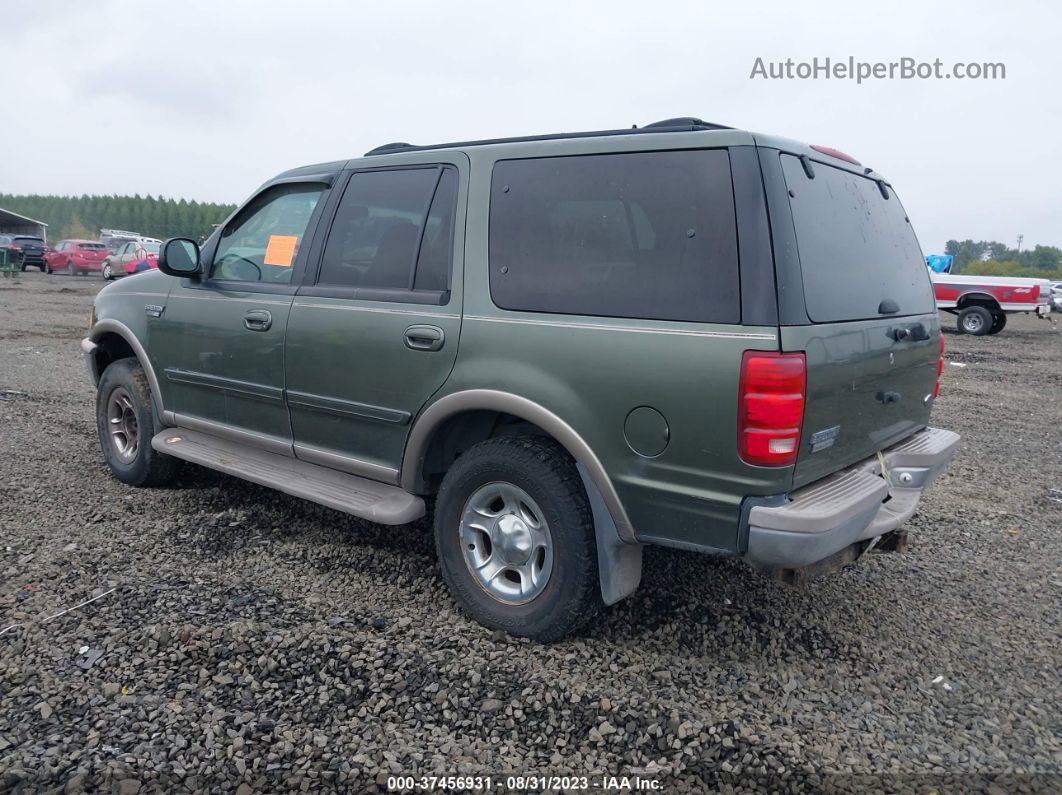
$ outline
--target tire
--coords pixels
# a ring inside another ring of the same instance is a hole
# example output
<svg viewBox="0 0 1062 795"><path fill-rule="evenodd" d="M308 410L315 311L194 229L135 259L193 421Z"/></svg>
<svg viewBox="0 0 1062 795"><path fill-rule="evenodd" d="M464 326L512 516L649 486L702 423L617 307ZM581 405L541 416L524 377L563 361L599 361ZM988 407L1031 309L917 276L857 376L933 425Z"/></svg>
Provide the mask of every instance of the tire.
<svg viewBox="0 0 1062 795"><path fill-rule="evenodd" d="M42 274L46 272L46 264L43 262L38 265L39 270Z"/></svg>
<svg viewBox="0 0 1062 795"><path fill-rule="evenodd" d="M159 486L170 482L176 474L177 461L171 457L160 454L151 447L151 438L161 430L161 424L156 417L146 376L139 362L134 358L125 358L111 363L104 371L97 389L96 412L97 428L104 457L115 478L132 486ZM135 440L135 445L121 443L124 435L126 443Z"/></svg>
<svg viewBox="0 0 1062 795"><path fill-rule="evenodd" d="M557 641L583 624L602 608L592 514L584 487L570 455L554 441L539 436L497 437L478 444L461 455L444 477L436 501L434 528L437 550L444 580L463 611L484 626L543 642ZM493 490L503 490L507 495L503 507L492 507L493 515L475 512L473 505L486 493L488 499ZM544 578L537 584L507 565L512 561L505 556L523 557L527 548L532 550L524 568L529 571L537 566ZM487 586L472 570L483 559L483 569L500 566L502 570ZM487 588L524 592L523 584L530 595L525 600L516 593L498 595ZM515 535L498 536L506 518L511 530L515 526ZM518 539L507 548L492 540L501 537ZM532 537L549 539L545 547L537 547ZM469 529L468 521L481 524L483 529ZM513 496L519 513L509 510ZM519 546L526 535L530 545Z"/></svg>
<svg viewBox="0 0 1062 795"><path fill-rule="evenodd" d="M988 332L991 335L997 334L1005 328L1007 321L1007 317L1004 312L993 313L993 322Z"/></svg>
<svg viewBox="0 0 1062 795"><path fill-rule="evenodd" d="M957 332L979 336L987 335L993 324L993 315L987 308L980 306L973 306L962 310L958 315L957 324Z"/></svg>
<svg viewBox="0 0 1062 795"><path fill-rule="evenodd" d="M113 275L111 265L109 262L105 262L101 269L101 274L102 278L106 281L110 281L113 279Z"/></svg>
<svg viewBox="0 0 1062 795"><path fill-rule="evenodd" d="M51 267L47 267L46 269L46 273L51 276L54 272L52 268Z"/></svg>
<svg viewBox="0 0 1062 795"><path fill-rule="evenodd" d="M77 275L74 265L71 263L69 263L67 269L67 275L72 277Z"/></svg>

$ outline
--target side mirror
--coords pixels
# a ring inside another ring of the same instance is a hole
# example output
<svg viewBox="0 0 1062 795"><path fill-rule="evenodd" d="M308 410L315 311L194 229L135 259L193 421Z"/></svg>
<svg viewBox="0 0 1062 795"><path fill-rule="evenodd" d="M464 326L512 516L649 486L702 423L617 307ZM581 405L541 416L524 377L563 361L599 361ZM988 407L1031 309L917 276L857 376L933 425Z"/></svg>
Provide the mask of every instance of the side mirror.
<svg viewBox="0 0 1062 795"><path fill-rule="evenodd" d="M201 273L199 245L194 241L186 238L174 238L166 241L163 245L157 260L158 269L164 273L175 277L194 278Z"/></svg>

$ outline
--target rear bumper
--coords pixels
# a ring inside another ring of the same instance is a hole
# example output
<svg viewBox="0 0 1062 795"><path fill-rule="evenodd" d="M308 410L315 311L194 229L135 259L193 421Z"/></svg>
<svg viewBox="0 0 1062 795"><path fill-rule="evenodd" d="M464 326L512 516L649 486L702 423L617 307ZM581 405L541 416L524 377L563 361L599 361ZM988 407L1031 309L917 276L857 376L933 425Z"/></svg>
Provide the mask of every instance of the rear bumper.
<svg viewBox="0 0 1062 795"><path fill-rule="evenodd" d="M756 567L790 569L805 567L818 562L859 542L873 539L898 528L915 512L923 490L944 470L958 449L961 436L948 430L928 428L883 452L888 480L883 475L880 460L875 456L793 492L777 505L756 504L748 511L746 560Z"/></svg>

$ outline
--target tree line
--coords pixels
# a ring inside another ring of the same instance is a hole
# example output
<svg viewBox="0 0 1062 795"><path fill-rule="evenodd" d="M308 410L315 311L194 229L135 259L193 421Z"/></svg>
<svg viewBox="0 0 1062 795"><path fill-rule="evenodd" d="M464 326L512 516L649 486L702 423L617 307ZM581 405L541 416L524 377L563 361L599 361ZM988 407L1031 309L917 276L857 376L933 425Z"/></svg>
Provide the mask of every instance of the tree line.
<svg viewBox="0 0 1062 795"><path fill-rule="evenodd" d="M952 272L989 275L1024 276L1062 280L1062 249L1054 246L1037 245L1020 251L997 241L975 241L967 239L963 241L949 240L945 247L945 253L954 257Z"/></svg>
<svg viewBox="0 0 1062 795"><path fill-rule="evenodd" d="M48 239L51 244L67 238L98 240L100 228L120 229L155 238L186 237L197 239L210 235L214 225L223 222L234 209L235 205L171 199L151 196L86 195L78 196L0 194L0 207L48 224Z"/></svg>

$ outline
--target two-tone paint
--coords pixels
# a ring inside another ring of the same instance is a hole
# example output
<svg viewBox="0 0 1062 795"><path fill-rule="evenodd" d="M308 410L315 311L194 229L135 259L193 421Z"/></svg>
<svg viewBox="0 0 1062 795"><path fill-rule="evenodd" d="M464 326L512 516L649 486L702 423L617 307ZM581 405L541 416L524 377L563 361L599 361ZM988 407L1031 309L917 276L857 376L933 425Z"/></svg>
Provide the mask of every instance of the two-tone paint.
<svg viewBox="0 0 1062 795"><path fill-rule="evenodd" d="M825 156L799 144L730 129L692 132L514 142L377 155L286 172L260 189L283 182L317 183L323 191L286 285L167 278L154 272L105 288L97 298L92 355L95 373L123 350L142 359L164 424L212 433L256 447L427 494L433 486L425 467L435 436L463 419L496 412L524 421L553 436L572 454L621 540L740 555L742 507L748 497L780 495L922 428L928 420L939 331L935 317L885 319L830 328L809 323L778 158L782 150L818 160ZM719 324L603 318L501 310L490 299L487 222L493 164L511 158L703 148L724 149L731 162L741 269L741 324ZM338 296L316 286L317 267L343 184L358 170L429 164L453 165L460 177L450 290L436 303ZM735 442L741 354L748 351L806 351L809 397L800 462L795 469L751 466L740 459ZM827 452L812 451L812 435L839 423L837 438ZM884 383L904 396L888 405L878 397ZM893 332L900 325L921 330L899 344ZM217 245L217 232L203 247L202 260L209 264ZM409 344L430 329L432 345Z"/></svg>
<svg viewBox="0 0 1062 795"><path fill-rule="evenodd" d="M961 308L969 302L992 302L1005 312L1036 312L1040 306L1050 308L1051 286L1049 280L1014 277L998 277L971 275L935 274L931 275L938 310Z"/></svg>

